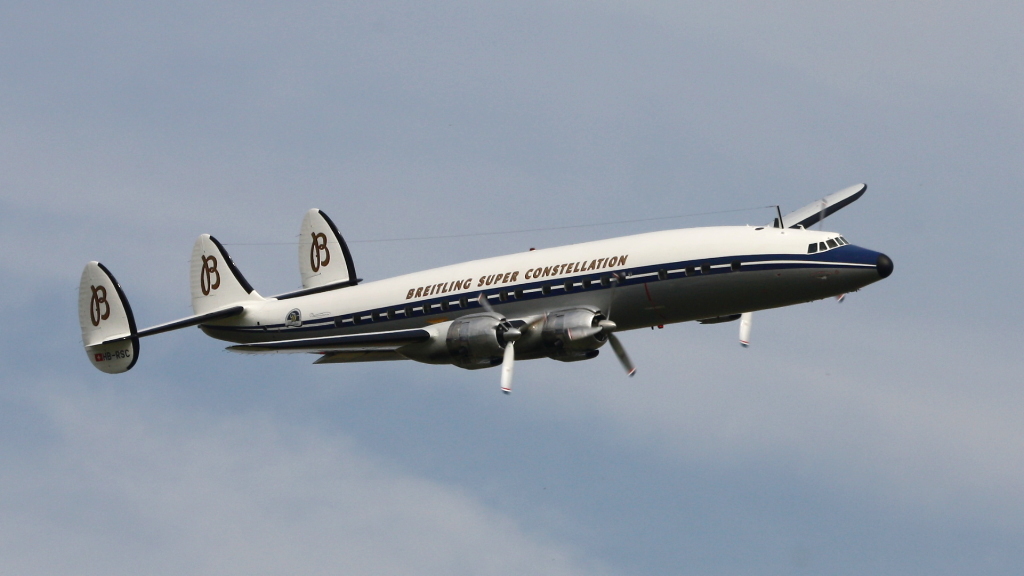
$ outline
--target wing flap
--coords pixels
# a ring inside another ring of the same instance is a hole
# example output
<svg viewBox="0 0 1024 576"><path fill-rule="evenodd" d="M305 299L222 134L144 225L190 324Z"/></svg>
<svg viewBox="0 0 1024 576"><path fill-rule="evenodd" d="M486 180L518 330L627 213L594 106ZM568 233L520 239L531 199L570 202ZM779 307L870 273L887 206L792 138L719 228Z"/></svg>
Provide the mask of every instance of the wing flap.
<svg viewBox="0 0 1024 576"><path fill-rule="evenodd" d="M333 352L325 354L314 362L314 364L346 363L363 362L388 361L406 360L406 358L397 352L390 350L366 350L360 351Z"/></svg>
<svg viewBox="0 0 1024 576"><path fill-rule="evenodd" d="M386 332L367 333L276 341L234 345L226 348L232 352L255 353L310 352L322 353L351 351L355 352L392 351L402 346L428 341L431 337L431 333L422 329L412 329Z"/></svg>

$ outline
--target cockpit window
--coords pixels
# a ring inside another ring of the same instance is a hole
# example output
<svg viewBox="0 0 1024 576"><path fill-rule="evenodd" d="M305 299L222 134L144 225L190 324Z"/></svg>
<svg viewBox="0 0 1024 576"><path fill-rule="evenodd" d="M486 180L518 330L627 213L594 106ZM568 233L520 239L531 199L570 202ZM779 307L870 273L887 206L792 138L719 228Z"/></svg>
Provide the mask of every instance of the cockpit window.
<svg viewBox="0 0 1024 576"><path fill-rule="evenodd" d="M807 253L811 254L819 252L824 252L831 249L843 246L850 244L844 237L840 236L838 237L830 238L823 242L813 243L809 244Z"/></svg>

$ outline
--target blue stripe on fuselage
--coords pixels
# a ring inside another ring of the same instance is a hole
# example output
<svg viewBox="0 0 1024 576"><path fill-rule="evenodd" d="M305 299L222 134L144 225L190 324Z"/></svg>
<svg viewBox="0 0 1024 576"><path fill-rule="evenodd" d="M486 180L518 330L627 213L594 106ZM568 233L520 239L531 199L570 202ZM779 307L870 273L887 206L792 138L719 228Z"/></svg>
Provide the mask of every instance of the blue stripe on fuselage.
<svg viewBox="0 0 1024 576"><path fill-rule="evenodd" d="M804 268L822 268L836 266L864 269L875 268L880 253L853 245L846 245L813 254L777 254L733 256L694 260L615 270L606 270L599 273L582 273L569 277L532 280L499 288L473 290L398 304L392 306L306 321L299 327L287 327L283 324L255 326L204 326L215 331L236 332L270 332L298 334L342 327L369 326L385 324L389 321L440 315L454 311L479 311L483 309L476 299L479 294L486 294L494 307L502 304L499 294L506 293L510 302L523 301L560 296L567 293L564 287L567 282L573 283L573 293L583 290L589 292L610 289L600 283L600 279L618 273L621 277L620 286L632 285L659 280L659 272L664 271L666 280L687 278L686 268L694 267L694 277L732 273L732 263L739 262L739 271L753 271ZM550 294L543 294L539 289L545 285L551 286ZM580 284L587 279L591 280L591 286L585 289ZM712 266L707 274L700 272L703 265ZM442 310L439 305L448 301L450 310ZM394 319L386 318L388 309L395 312ZM462 297L467 299L467 306L463 308L459 302ZM352 322L354 316L363 317L362 323ZM404 315L407 308L414 308L412 316ZM376 321L370 318L375 312L379 317ZM520 298L515 296L517 291L524 292ZM423 306L428 306L431 312L424 312Z"/></svg>

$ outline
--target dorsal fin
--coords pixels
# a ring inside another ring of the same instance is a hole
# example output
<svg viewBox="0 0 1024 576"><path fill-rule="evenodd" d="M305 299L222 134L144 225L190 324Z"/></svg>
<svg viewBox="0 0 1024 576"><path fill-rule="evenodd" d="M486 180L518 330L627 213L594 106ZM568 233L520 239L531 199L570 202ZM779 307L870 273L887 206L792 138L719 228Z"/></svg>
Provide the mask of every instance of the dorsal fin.
<svg viewBox="0 0 1024 576"><path fill-rule="evenodd" d="M318 209L311 209L306 213L300 229L299 250L298 255L300 272L303 288L307 290L329 286L333 288L353 285L359 282L348 246L332 221L324 212Z"/></svg>

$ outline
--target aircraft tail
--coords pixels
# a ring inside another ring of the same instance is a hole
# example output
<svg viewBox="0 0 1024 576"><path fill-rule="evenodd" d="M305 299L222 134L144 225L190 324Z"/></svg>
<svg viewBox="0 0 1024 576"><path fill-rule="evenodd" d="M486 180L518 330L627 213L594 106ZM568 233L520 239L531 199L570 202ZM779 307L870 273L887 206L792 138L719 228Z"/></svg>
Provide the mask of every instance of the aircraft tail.
<svg viewBox="0 0 1024 576"><path fill-rule="evenodd" d="M91 363L98 369L107 373L124 373L134 366L138 358L139 344L135 321L131 308L120 286L106 267L99 262L91 261L85 267L81 277L79 295L79 313L83 344Z"/></svg>
<svg viewBox="0 0 1024 576"><path fill-rule="evenodd" d="M300 228L299 257L299 265L303 288L307 290L322 288L338 288L358 283L352 257L347 244L331 219L322 210L312 209L306 213Z"/></svg>
<svg viewBox="0 0 1024 576"><path fill-rule="evenodd" d="M231 306L264 299L252 287L237 268L224 248L215 238L207 234L203 234L197 239L193 249L190 268L190 282L193 310L196 315L208 314Z"/></svg>

